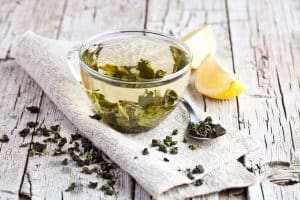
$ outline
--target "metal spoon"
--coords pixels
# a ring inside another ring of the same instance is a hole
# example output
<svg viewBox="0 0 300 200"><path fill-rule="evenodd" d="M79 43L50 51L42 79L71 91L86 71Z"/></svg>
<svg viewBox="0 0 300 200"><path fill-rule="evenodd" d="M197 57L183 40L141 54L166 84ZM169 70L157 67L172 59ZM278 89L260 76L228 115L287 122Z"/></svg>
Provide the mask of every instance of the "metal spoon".
<svg viewBox="0 0 300 200"><path fill-rule="evenodd" d="M189 114L190 122L195 123L199 123L200 120L201 122L201 120L198 116L195 111L192 107L188 101L183 98L182 97L181 101L183 105L184 105L187 110ZM221 136L222 136L221 134L220 136L213 138L197 137L190 134L190 133L186 134L191 138L195 139L196 140L203 141L207 141L215 139ZM224 135L226 131L223 127L219 127L220 130L217 131L221 132L225 132L224 133L223 136Z"/></svg>

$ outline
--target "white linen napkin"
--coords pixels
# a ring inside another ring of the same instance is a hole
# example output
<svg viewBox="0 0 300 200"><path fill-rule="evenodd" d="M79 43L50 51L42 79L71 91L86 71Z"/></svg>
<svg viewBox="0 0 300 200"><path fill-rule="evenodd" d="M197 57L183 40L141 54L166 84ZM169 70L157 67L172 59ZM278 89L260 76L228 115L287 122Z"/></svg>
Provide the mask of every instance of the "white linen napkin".
<svg viewBox="0 0 300 200"><path fill-rule="evenodd" d="M35 80L49 97L73 124L91 141L125 171L129 173L136 181L156 199L179 199L201 195L219 191L230 188L245 187L253 184L255 180L254 175L249 172L236 160L240 157L255 149L255 145L251 138L246 134L223 125L227 130L227 134L213 141L198 143L194 142L197 148L193 151L188 148L188 144L182 142L189 119L187 112L180 103L159 126L147 132L136 134L123 134L111 128L105 124L89 117L92 113L92 106L83 88L73 77L68 67L67 60L67 53L73 45L73 42L52 40L37 35L31 32L27 32L16 41L13 49L17 63ZM159 151L155 148L149 147L153 138L163 139L166 135L170 135L174 128L178 128L178 134L172 138L178 141L178 147L179 153L175 155L166 154ZM199 164L203 165L205 172L197 176L195 180L191 180L186 176L186 168L193 168ZM199 178L203 178L204 182L202 186L194 186L194 181ZM146 146L149 150L150 154L146 155L142 155L142 151ZM169 162L164 162L163 157L168 157ZM198 114L203 116L208 114L202 113Z"/></svg>

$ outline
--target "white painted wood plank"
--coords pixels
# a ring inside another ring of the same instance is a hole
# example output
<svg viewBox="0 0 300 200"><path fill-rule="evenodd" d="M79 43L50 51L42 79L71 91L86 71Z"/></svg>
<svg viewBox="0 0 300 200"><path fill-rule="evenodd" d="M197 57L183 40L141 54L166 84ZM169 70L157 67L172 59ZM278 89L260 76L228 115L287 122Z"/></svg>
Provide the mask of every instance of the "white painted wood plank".
<svg viewBox="0 0 300 200"><path fill-rule="evenodd" d="M9 57L9 50L15 37L23 33L28 30L32 30L44 36L56 36L60 21L60 17L62 12L64 1L48 1L26 0L22 1L12 0L1 0L0 23L0 27L4 27L0 29L0 59L4 59Z"/></svg>
<svg viewBox="0 0 300 200"><path fill-rule="evenodd" d="M144 22L142 15L144 8L144 1L121 1L114 4L107 1L91 1L87 2L83 1L68 1L64 9L65 11L62 17L59 39L81 40L102 31L119 28L124 23L140 28L143 26ZM38 199L42 198L49 199L55 199L59 198L70 199L115 199L115 196L111 197L105 196L101 191L88 189L82 186L81 193L68 193L64 191L71 182L80 182L83 186L87 185L90 178L86 177L80 173L78 168L71 168L68 170L62 170L60 165L61 159L48 156L44 156L39 158L29 158L27 172L31 177L31 195L33 199ZM65 135L75 131L73 126L69 123L66 123L63 115L57 112L55 106L50 103L46 96L42 102L43 108L48 113L41 113L40 120L44 120L49 123L55 123L59 122L65 130ZM132 199L133 190L131 191L135 184L128 174L120 171L119 175L117 199ZM123 14L130 16L124 21ZM114 16L108 20L108 13ZM54 149L54 146L49 148L49 151ZM38 173L36 167L39 166ZM47 168L48 165L53 167ZM100 187L102 185L99 181ZM126 11L127 13L121 12Z"/></svg>
<svg viewBox="0 0 300 200"><path fill-rule="evenodd" d="M270 182L274 174L272 168L279 169L287 164L289 170L282 171L281 175L275 177L277 179L286 180L287 173L293 170L296 176L300 176L299 172L292 168L293 164L299 165L299 116L300 106L298 102L300 89L299 84L300 71L298 66L300 63L299 59L300 54L299 49L299 23L300 15L299 2L293 1L259 1L251 1L243 0L238 3L230 0L228 3L231 35L234 58L235 68L240 77L247 82L249 88L247 95L244 95L239 98L239 110L241 121L240 125L244 129L248 129L249 132L261 147L260 151L254 153L246 157L245 162L248 167L253 170L260 176L261 182L249 188L248 195L250 199L300 199L299 187L299 177L297 180L298 184L281 186L275 184Z"/></svg>
<svg viewBox="0 0 300 200"><path fill-rule="evenodd" d="M3 196L8 193L18 196L24 172L28 150L27 148L17 148L24 142L29 142L29 137L24 140L18 136L18 132L25 126L27 121L35 120L36 116L32 115L25 111L25 107L29 105L39 105L42 93L38 86L20 69L12 66L12 61L1 61L1 76L0 85L1 91L0 95L1 101L0 109L1 113L0 118L0 126L1 134L7 134L10 139L10 143L0 144L0 158L1 162L0 173L0 196ZM28 29L35 30L46 36L55 36L60 19L54 17L62 6L61 2L55 2L50 5L46 3L47 8L42 8L34 1L24 1L20 2L14 1L5 1L3 4L0 21L9 26L2 36L0 44L2 58L6 58L8 54L11 43L16 34L19 34ZM39 23L43 24L43 29L38 31L36 24ZM33 13L34 9L40 9L40 15Z"/></svg>
<svg viewBox="0 0 300 200"><path fill-rule="evenodd" d="M230 44L225 2L220 0L214 1L209 1L205 0L199 1L194 1L190 0L184 1L168 1L150 0L149 5L148 13L147 28L161 31L175 35L179 38L185 34L207 23L212 24L216 37L218 46L217 49L217 55L226 65L228 69L233 70L231 48ZM237 103L235 99L228 101L217 101L204 97L197 92L195 92L186 98L193 104L195 108L202 111L206 111L213 114L225 123L237 128L238 128L238 124ZM225 198L224 192L221 198L218 194L214 194L194 199L221 199ZM188 89L195 90L193 82L192 80ZM242 192L240 198L244 195Z"/></svg>

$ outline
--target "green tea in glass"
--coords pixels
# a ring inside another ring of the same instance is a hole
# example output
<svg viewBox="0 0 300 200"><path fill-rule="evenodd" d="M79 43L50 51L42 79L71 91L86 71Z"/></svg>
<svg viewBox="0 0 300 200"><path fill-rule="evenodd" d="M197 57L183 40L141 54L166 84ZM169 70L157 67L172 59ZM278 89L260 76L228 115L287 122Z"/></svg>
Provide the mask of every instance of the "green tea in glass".
<svg viewBox="0 0 300 200"><path fill-rule="evenodd" d="M79 52L81 77L84 87L94 106L97 114L101 115L103 121L123 133L137 133L149 130L154 127L168 115L174 108L179 101L189 81L190 71L191 55L187 47L180 41L172 37L159 33L143 30L124 30L96 35L82 45Z"/></svg>

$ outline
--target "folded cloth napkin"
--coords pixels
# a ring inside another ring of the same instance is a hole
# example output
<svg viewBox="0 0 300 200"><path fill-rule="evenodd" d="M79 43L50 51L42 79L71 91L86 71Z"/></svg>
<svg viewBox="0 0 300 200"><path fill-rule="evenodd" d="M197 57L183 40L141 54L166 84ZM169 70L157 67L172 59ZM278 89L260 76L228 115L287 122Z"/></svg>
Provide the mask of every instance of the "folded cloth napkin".
<svg viewBox="0 0 300 200"><path fill-rule="evenodd" d="M16 41L12 51L14 52L17 63L34 79L57 106L65 115L82 133L86 137L97 147L107 154L112 160L133 177L146 190L156 199L181 199L220 191L228 188L243 187L253 184L255 180L254 176L235 160L255 149L255 144L248 135L228 127L224 126L227 130L227 134L213 141L198 143L194 141L196 150L192 150L188 147L193 141L183 142L184 134L186 128L189 120L188 113L180 103L159 126L147 132L136 134L123 134L111 128L105 124L89 117L92 113L92 106L83 88L73 77L68 67L67 54L74 43L66 41L60 41L44 38L31 32L27 32ZM155 148L150 147L151 140L154 138L162 139L171 134L174 128L178 128L178 134L172 138L178 141L178 147L179 153L175 155L162 153ZM200 164L206 169L203 174L197 175L194 180L190 180L187 176L186 168L195 168L193 167ZM194 185L195 180L200 178L204 180L204 184L198 187ZM147 155L142 155L142 150L147 146L150 153ZM168 157L169 162L163 161L164 157ZM205 112L198 115L204 116Z"/></svg>

